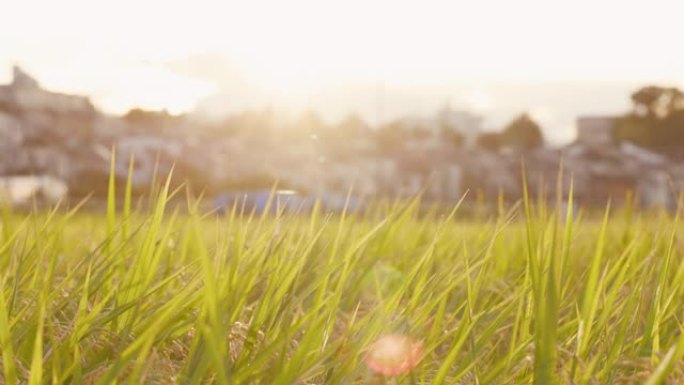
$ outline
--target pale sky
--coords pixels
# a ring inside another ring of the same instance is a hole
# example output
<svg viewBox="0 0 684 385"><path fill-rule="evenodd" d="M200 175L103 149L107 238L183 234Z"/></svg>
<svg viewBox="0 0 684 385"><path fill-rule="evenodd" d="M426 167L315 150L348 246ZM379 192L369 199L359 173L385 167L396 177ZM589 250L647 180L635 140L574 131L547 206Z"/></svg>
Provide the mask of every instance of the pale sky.
<svg viewBox="0 0 684 385"><path fill-rule="evenodd" d="M531 110L547 127L548 135L559 141L570 139L574 116L581 113L619 113L628 107L628 92L636 86L649 83L684 85L684 51L682 47L684 3L673 0L562 0L401 1L397 0L192 1L96 0L8 0L0 14L0 82L9 80L11 64L21 64L48 88L91 95L97 105L108 112L121 113L134 106L178 112L218 109L235 110L266 105L294 109L315 108L333 118L356 110L369 120L432 112L449 101L454 108L468 108L492 117L494 123L522 110Z"/></svg>

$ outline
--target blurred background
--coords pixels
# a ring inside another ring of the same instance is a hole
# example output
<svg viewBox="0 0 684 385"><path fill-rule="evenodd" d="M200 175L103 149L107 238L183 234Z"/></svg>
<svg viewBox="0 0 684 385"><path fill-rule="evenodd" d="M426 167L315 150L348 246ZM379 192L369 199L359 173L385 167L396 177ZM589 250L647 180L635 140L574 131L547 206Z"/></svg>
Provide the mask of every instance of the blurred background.
<svg viewBox="0 0 684 385"><path fill-rule="evenodd" d="M684 182L684 70L684 54L679 47L682 5L674 1L398 1L195 1L191 2L66 0L58 2L30 0L5 4L0 15L0 195L13 204L105 195L112 148L116 148L116 176L124 182L134 155L134 191L144 193L155 179L166 177L173 166L176 184L186 181L220 205L246 193L258 200L276 184L301 207L319 197L332 208L340 208L350 190L355 202L378 197L408 197L422 193L426 202L454 203L468 190L470 198L488 201L520 199L523 158L532 195L555 197L556 180L562 168L566 185L573 178L576 198L585 205L603 205L609 197L617 204L629 199L643 206L673 207Z"/></svg>

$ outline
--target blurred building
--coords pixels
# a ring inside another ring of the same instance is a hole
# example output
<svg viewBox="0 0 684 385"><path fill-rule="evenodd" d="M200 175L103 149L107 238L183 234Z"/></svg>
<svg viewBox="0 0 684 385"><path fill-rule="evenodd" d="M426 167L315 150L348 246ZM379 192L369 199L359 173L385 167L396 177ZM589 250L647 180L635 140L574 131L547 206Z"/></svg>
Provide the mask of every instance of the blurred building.
<svg viewBox="0 0 684 385"><path fill-rule="evenodd" d="M653 152L630 143L617 143L613 138L613 117L580 117L577 122L577 141L562 148L539 147L517 151L496 150L484 151L474 144L481 131L482 119L476 115L446 107L432 116L408 117L379 128L371 128L358 117L352 116L337 124L329 125L312 113L293 119L277 115L271 110L243 112L220 122L205 122L189 116L176 116L163 112L133 110L123 117L109 116L98 112L86 97L61 94L42 89L38 82L20 69L15 67L12 83L0 87L0 177L21 179L5 179L4 190L15 196L33 196L44 189L44 176L63 182L73 195L106 194L112 147L117 151L115 166L116 177L124 181L128 176L130 159L135 158L132 179L136 191L145 191L154 180L164 180L171 170L178 181L187 181L208 194L230 191L269 189L277 183L280 188L297 190L302 196L344 197L350 191L358 197L410 197L420 194L427 202L457 202L467 190L491 200L501 197L514 202L522 196L523 166L531 197L550 198L567 193L555 191L561 166L564 176L562 185L568 187L571 177L575 187L575 198L580 204L603 205L608 198L620 203L630 191L643 205L672 207L679 192L684 190L684 161ZM61 194L43 193L53 197Z"/></svg>
<svg viewBox="0 0 684 385"><path fill-rule="evenodd" d="M462 136L463 144L467 147L472 147L475 145L477 138L483 131L482 127L483 119L482 117L469 111L455 110L448 105L438 112L438 119L440 122L442 127L451 130L458 132Z"/></svg>
<svg viewBox="0 0 684 385"><path fill-rule="evenodd" d="M603 117L586 116L577 118L577 141L583 144L592 145L610 145L613 141L613 130L615 118L613 117Z"/></svg>
<svg viewBox="0 0 684 385"><path fill-rule="evenodd" d="M0 204L23 205L27 205L33 202L54 204L65 198L68 191L68 187L65 182L50 176L11 176L7 177L0 177Z"/></svg>
<svg viewBox="0 0 684 385"><path fill-rule="evenodd" d="M40 87L38 82L16 65L13 69L13 81L8 85L0 86L0 106L7 108L30 112L40 111L61 114L70 114L84 116L91 116L95 114L95 109L88 97L77 96L58 93L47 91Z"/></svg>

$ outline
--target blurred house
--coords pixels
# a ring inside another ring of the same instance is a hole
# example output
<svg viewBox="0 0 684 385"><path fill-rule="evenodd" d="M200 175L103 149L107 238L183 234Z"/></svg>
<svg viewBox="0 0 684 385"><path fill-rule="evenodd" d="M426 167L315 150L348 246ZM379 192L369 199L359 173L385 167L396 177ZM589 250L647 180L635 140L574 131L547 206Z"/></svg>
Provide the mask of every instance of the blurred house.
<svg viewBox="0 0 684 385"><path fill-rule="evenodd" d="M614 117L596 116L585 116L577 118L577 142L588 145L609 145L613 143Z"/></svg>
<svg viewBox="0 0 684 385"><path fill-rule="evenodd" d="M69 131L59 136L74 135L89 135L92 128L90 123L96 115L96 111L88 97L70 95L48 91L40 87L39 83L20 68L15 66L13 70L13 81L8 85L0 86L0 111L22 116L26 119L30 119L37 129L43 134L60 129Z"/></svg>
<svg viewBox="0 0 684 385"><path fill-rule="evenodd" d="M354 115L332 126L311 113L292 119L269 110L244 112L219 122L208 122L188 116L175 116L165 112L134 110L122 117L110 116L98 112L86 97L61 94L42 89L37 81L16 67L12 83L0 87L0 176L24 178L3 187L14 196L32 196L41 189L35 175L65 182L71 195L106 194L112 147L116 149L116 175L124 180L128 175L130 157L135 157L132 179L137 191L145 191L154 180L164 179L173 167L175 177L209 194L227 191L254 191L277 186L297 191L304 197L327 197L338 204L350 190L357 197L410 197L420 194L426 201L447 203L458 201L468 189L491 200L501 196L512 201L522 197L523 163L530 196L550 199L568 193L555 191L559 174L563 166L563 187L573 180L576 202L587 205L603 205L608 198L619 204L630 191L645 206L674 207L678 193L684 190L684 159L651 151L628 142L618 143L613 136L614 117L587 116L577 119L577 141L562 148L534 147L511 151L484 151L472 145L481 131L482 119L476 115L447 107L428 117L408 117L374 129Z"/></svg>
<svg viewBox="0 0 684 385"><path fill-rule="evenodd" d="M18 206L30 204L31 202L54 204L66 197L68 190L66 183L56 178L49 176L10 176L6 177L0 177L0 203Z"/></svg>
<svg viewBox="0 0 684 385"><path fill-rule="evenodd" d="M78 180L78 170L87 162L80 162L82 153L88 153L94 134L94 123L100 116L88 98L52 92L41 88L38 82L18 67L14 67L12 83L0 87L0 175L50 175L65 180Z"/></svg>
<svg viewBox="0 0 684 385"><path fill-rule="evenodd" d="M478 137L483 131L482 125L483 123L483 117L468 111L455 110L448 105L438 112L438 119L442 127L448 130L454 131L458 133L462 136L463 144L466 147L470 148L474 146Z"/></svg>
<svg viewBox="0 0 684 385"><path fill-rule="evenodd" d="M403 137L407 139L405 144L409 150L418 151L427 151L440 148L446 145L462 145L466 147L473 147L477 138L482 133L482 118L476 115L466 111L454 110L447 106L439 111L433 116L428 117L418 116L408 117L398 120L395 126L399 129L403 131Z"/></svg>
<svg viewBox="0 0 684 385"><path fill-rule="evenodd" d="M455 153L442 149L428 152L407 152L400 155L395 162L396 172L393 178L392 188L387 195L410 197L422 194L425 199L433 201L457 201L463 193L463 169Z"/></svg>
<svg viewBox="0 0 684 385"><path fill-rule="evenodd" d="M161 174L162 178L170 172L175 159L179 159L182 154L182 145L176 141L162 138L151 135L132 135L120 138L115 144L116 156L116 162L115 169L118 176L125 179L128 175L130 159L134 159L134 168L131 177L133 187L143 187L155 178L155 172Z"/></svg>
<svg viewBox="0 0 684 385"><path fill-rule="evenodd" d="M643 206L658 206L669 207L675 199L669 186L672 165L665 156L637 146L630 143L623 143L619 145L602 145L594 143L590 145L578 141L565 149L564 153L566 166L575 179L575 190L576 198L581 202L588 204L603 204L609 199L618 204L624 201L628 193L636 195Z"/></svg>
<svg viewBox="0 0 684 385"><path fill-rule="evenodd" d="M25 139L24 133L22 129L22 124L20 120L4 112L0 111L0 149L3 149L11 147L17 147L22 145Z"/></svg>

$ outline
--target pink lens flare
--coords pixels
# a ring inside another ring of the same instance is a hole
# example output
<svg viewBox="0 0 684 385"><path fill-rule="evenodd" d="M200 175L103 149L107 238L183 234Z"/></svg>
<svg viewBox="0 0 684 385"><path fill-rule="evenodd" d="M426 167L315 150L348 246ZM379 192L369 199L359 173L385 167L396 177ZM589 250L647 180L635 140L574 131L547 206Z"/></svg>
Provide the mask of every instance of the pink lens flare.
<svg viewBox="0 0 684 385"><path fill-rule="evenodd" d="M417 366L423 355L423 346L422 342L407 336L396 334L389 334L381 337L371 345L364 360L369 369L382 376L391 377L407 373Z"/></svg>

